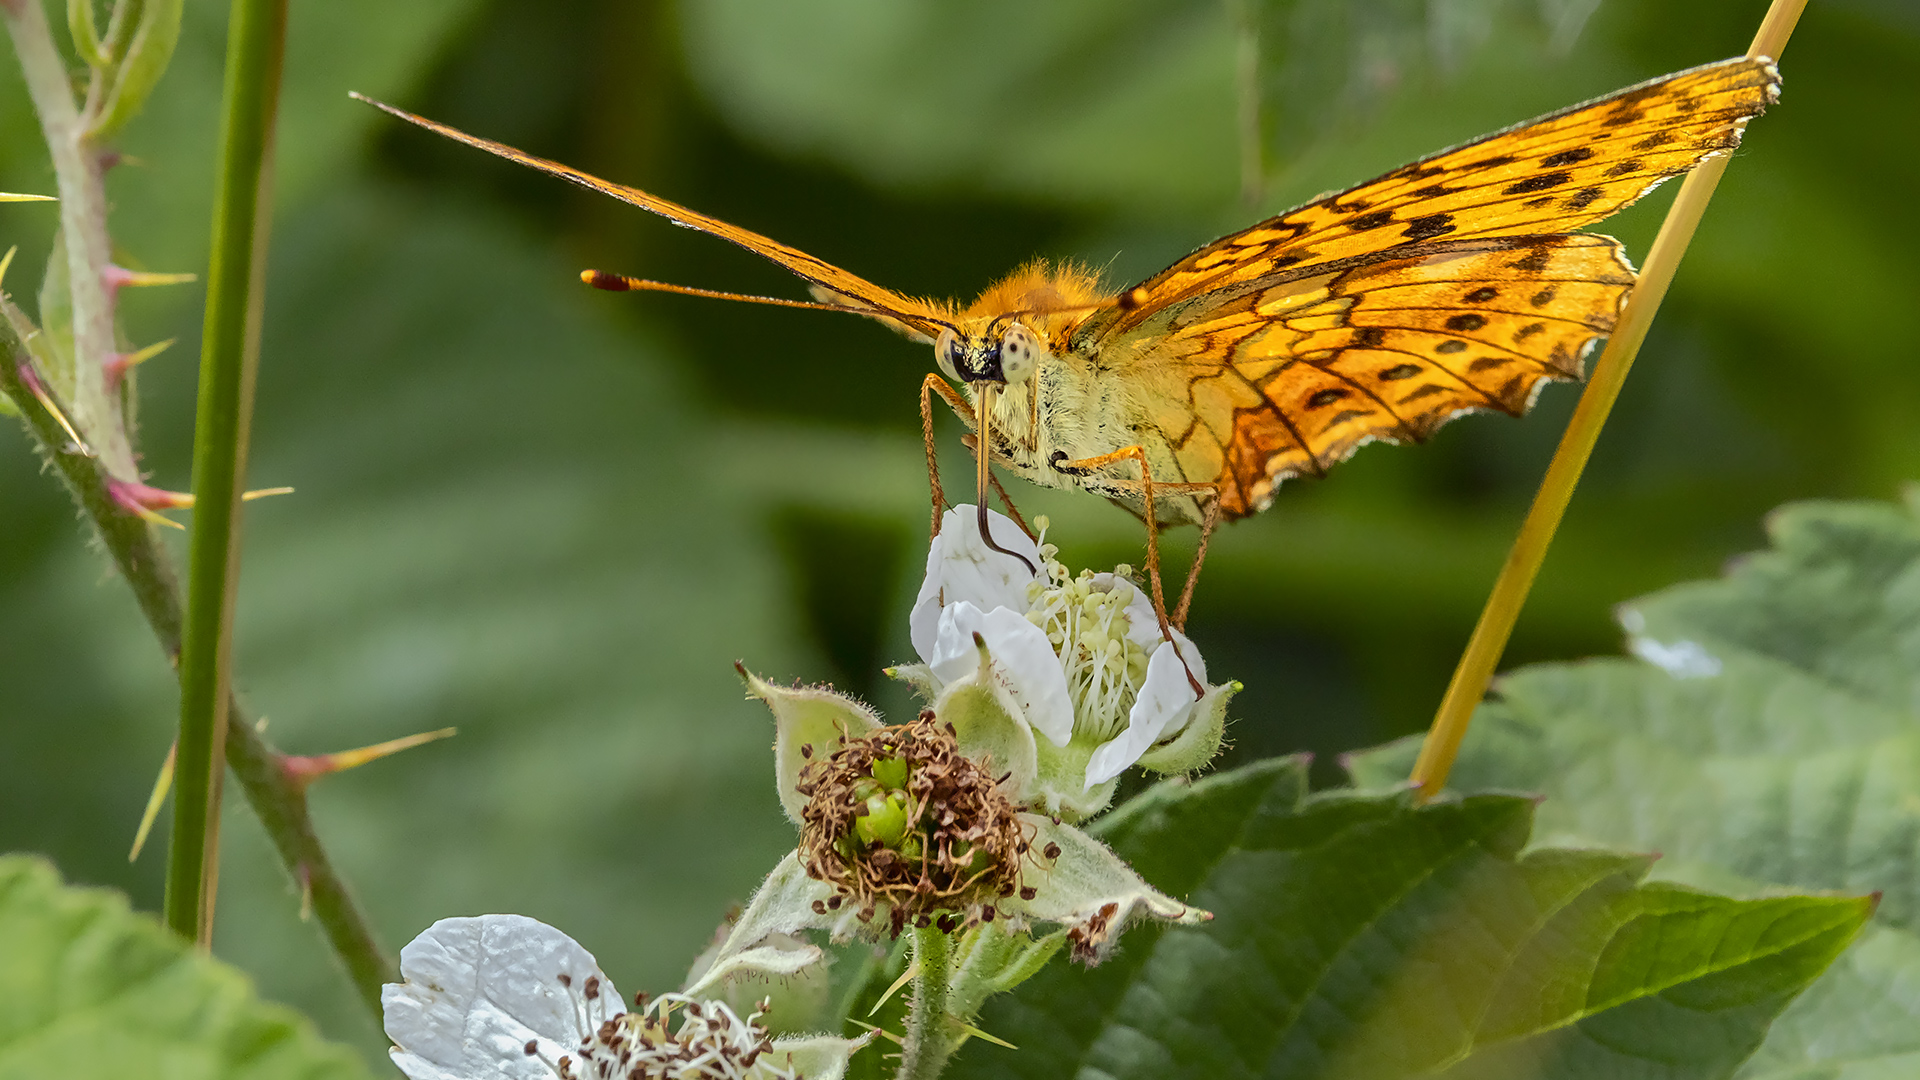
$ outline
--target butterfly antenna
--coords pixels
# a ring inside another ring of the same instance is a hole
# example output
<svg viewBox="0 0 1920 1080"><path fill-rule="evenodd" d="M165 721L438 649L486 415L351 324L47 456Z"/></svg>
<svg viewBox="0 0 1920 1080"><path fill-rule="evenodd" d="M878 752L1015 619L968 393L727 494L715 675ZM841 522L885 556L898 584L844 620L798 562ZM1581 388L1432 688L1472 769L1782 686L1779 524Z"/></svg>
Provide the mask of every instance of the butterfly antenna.
<svg viewBox="0 0 1920 1080"><path fill-rule="evenodd" d="M860 309L847 306L704 289L638 278L595 270L584 270L580 276L583 282L597 289L616 292L637 291L653 291L793 308L863 314Z"/></svg>
<svg viewBox="0 0 1920 1080"><path fill-rule="evenodd" d="M976 504L979 532L985 546L991 550L1014 557L1023 563L1031 574L1037 574L1038 570L1025 556L1000 546L992 539L989 526L988 496L991 479L989 429L994 388L991 382L976 383L976 433L975 450L977 463Z"/></svg>

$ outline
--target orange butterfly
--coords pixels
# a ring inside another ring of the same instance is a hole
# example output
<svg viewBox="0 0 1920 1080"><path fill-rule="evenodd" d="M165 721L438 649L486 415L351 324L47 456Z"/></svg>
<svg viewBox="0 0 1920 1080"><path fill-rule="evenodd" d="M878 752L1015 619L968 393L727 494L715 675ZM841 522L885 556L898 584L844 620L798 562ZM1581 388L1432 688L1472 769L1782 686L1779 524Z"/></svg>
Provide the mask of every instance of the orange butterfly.
<svg viewBox="0 0 1920 1080"><path fill-rule="evenodd" d="M866 314L933 345L940 376L928 375L921 394L938 528L942 500L932 460L932 393L943 397L974 431L983 535L989 461L1042 486L1085 489L1135 508L1154 526L1184 520L1211 525L1263 510L1284 478L1320 474L1368 441L1419 442L1456 415L1487 409L1521 415L1545 380L1578 379L1586 351L1612 329L1636 274L1613 238L1572 231L1608 217L1664 181L1735 147L1748 120L1778 98L1779 74L1767 58L1739 58L1679 72L1446 150L1214 241L1145 281L1114 294L1083 268L1033 263L995 284L967 307L903 296L786 245L659 198L369 100L380 108L445 136L567 179L753 251L811 282L817 303L740 296L590 271L582 278L599 288L667 291ZM1148 552L1157 609L1160 594L1156 549Z"/></svg>

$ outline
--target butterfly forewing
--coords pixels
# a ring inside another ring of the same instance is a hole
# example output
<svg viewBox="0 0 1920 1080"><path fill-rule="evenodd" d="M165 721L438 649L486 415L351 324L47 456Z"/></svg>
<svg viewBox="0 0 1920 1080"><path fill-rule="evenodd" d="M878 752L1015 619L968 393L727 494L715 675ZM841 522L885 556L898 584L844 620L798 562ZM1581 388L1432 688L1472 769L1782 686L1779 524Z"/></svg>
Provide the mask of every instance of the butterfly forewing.
<svg viewBox="0 0 1920 1080"><path fill-rule="evenodd" d="M1523 412L1543 379L1578 378L1585 349L1611 329L1635 277L1618 244L1610 238L1564 232L1606 218L1664 180L1736 145L1745 122L1777 97L1778 76L1765 59L1738 59L1672 75L1446 151L1212 243L1130 290L1082 322L1070 336L1075 352L1133 359L1119 370L1139 380L1149 419L1165 436L1182 481L1216 483L1229 518L1263 509L1279 479L1319 474L1370 440L1417 441L1463 411Z"/></svg>

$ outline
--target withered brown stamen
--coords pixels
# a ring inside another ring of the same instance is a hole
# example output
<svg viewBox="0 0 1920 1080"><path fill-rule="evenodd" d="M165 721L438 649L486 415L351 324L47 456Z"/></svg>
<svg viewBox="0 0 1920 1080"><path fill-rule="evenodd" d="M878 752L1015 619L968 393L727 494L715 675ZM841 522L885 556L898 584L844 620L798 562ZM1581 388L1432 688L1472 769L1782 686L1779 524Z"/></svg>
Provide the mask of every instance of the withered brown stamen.
<svg viewBox="0 0 1920 1080"><path fill-rule="evenodd" d="M802 814L801 857L809 875L834 887L826 907L838 908L843 897L857 903L860 920L870 923L886 908L882 929L895 935L930 914L943 929L960 922L949 917L1019 891L1020 857L1030 837L987 766L963 756L951 726L939 722L928 709L913 722L846 739L832 755L804 766L804 782L812 794Z"/></svg>

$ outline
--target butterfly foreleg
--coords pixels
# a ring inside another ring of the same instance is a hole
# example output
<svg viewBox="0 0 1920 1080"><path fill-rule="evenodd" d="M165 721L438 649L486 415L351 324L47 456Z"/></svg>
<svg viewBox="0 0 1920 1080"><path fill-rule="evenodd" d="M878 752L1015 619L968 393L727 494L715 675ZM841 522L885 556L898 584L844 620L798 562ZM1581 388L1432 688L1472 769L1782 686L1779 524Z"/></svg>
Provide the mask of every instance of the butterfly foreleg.
<svg viewBox="0 0 1920 1080"><path fill-rule="evenodd" d="M1056 461L1053 466L1059 471L1078 474L1130 460L1138 461L1141 472L1139 482L1143 492L1148 554L1147 560L1152 602L1163 639L1173 642L1172 627L1165 606L1157 538L1159 531L1155 513L1154 492L1156 487L1172 489L1195 488L1211 488L1213 485L1179 484L1155 484L1146 452L1142 445L1136 444L1109 453L1084 459ZM1180 659L1190 685L1197 696L1204 696L1205 690L1176 646L1176 656ZM1183 596L1182 613L1186 604Z"/></svg>
<svg viewBox="0 0 1920 1080"><path fill-rule="evenodd" d="M965 420L971 417L971 405L939 375L930 373L923 380L920 396L920 408L932 506L931 534L937 536L946 503L939 475L934 429L932 395L937 391L955 413Z"/></svg>

